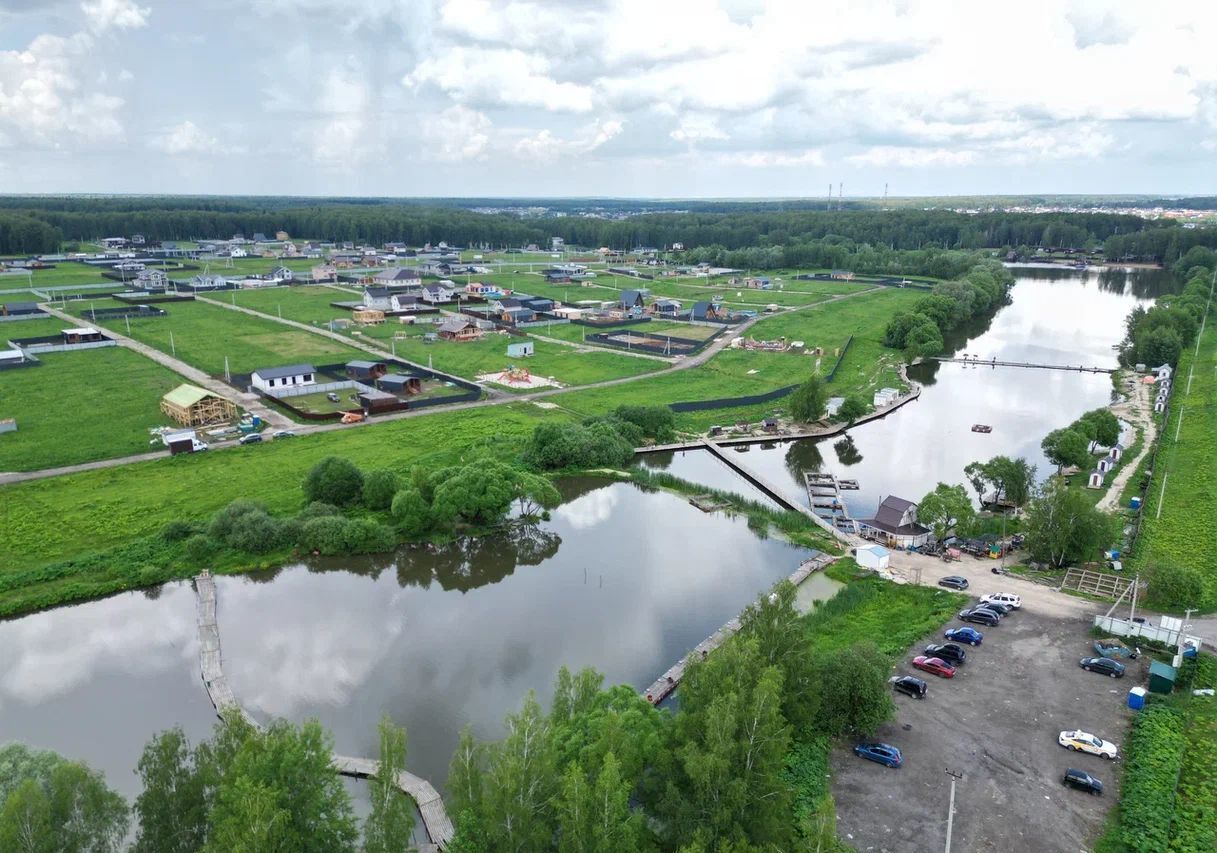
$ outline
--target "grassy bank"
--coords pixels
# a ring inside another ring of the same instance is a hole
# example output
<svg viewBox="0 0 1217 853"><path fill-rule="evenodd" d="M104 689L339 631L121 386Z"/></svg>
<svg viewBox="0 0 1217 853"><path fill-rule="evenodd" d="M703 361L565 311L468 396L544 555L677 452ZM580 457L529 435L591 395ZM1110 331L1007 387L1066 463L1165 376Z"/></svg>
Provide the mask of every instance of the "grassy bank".
<svg viewBox="0 0 1217 853"><path fill-rule="evenodd" d="M1201 561L1198 556L1206 552L1212 537L1213 506L1217 506L1217 410L1217 324L1211 310L1203 333L1199 336L1198 347L1185 350L1174 379L1170 417L1160 437L1158 455L1142 512L1142 527L1134 555L1136 568L1152 567L1155 563L1170 563L1198 567L1204 576L1205 596L1195 604L1207 610L1217 609L1217 571L1210 561Z"/></svg>
<svg viewBox="0 0 1217 853"><path fill-rule="evenodd" d="M189 455L4 486L0 491L0 576L104 551L155 533L170 520L204 518L237 497L260 501L276 514L295 511L301 504L300 481L309 468L326 455L346 456L363 467L387 467L405 473L415 464L436 465L457 459L462 449L483 438L501 436L505 447L514 448L540 420L567 417L560 412L523 404L447 412L383 423L375 427L333 431L253 447Z"/></svg>

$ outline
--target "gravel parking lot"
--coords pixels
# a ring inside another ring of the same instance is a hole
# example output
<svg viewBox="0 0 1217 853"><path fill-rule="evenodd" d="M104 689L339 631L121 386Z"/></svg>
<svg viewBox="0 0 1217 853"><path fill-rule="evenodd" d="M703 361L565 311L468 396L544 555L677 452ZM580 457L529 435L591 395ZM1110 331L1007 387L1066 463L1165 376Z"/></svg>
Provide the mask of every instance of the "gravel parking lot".
<svg viewBox="0 0 1217 853"><path fill-rule="evenodd" d="M1126 709L1127 689L1146 680L1144 658L1131 663L1123 680L1082 671L1077 660L1091 654L1090 621L1083 615L1048 615L1025 600L1023 608L1007 616L997 628L974 626L985 635L981 647L967 647L967 663L949 680L916 671L909 662L928 642L943 642L941 630L910 651L896 671L924 677L930 688L924 701L896 694L897 714L874 738L898 746L904 755L904 767L895 770L855 757L847 747L835 750L831 762L840 836L859 851L931 851L944 849L950 778L945 770L964 774L957 786L952 849L956 851L1085 851L1097 835L1107 811L1118 799L1117 765L1098 757L1069 751L1056 744L1059 731L1080 728L1123 747L1132 713ZM1061 786L1060 777L1070 765L1092 773L1104 782L1105 794L1099 798Z"/></svg>

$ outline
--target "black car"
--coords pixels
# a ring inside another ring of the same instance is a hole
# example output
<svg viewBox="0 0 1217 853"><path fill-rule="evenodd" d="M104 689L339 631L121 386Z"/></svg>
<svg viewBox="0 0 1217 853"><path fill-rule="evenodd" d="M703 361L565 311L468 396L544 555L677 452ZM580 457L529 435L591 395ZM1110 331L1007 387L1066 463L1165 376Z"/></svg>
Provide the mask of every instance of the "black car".
<svg viewBox="0 0 1217 853"><path fill-rule="evenodd" d="M969 583L967 579L961 576L947 576L942 578L938 581L938 585L959 590L963 590L969 588Z"/></svg>
<svg viewBox="0 0 1217 853"><path fill-rule="evenodd" d="M984 609L992 611L1003 617L1013 611L1014 608L1009 605L999 602L980 602L975 606L979 609Z"/></svg>
<svg viewBox="0 0 1217 853"><path fill-rule="evenodd" d="M966 659L966 652L962 647L954 643L947 643L943 644L930 644L925 649L925 654L931 656L940 658L946 661L953 666L959 666L965 663Z"/></svg>
<svg viewBox="0 0 1217 853"><path fill-rule="evenodd" d="M1101 795L1103 791L1103 784L1100 780L1081 770L1070 768L1065 771L1062 781L1065 786L1083 790L1093 795Z"/></svg>
<svg viewBox="0 0 1217 853"><path fill-rule="evenodd" d="M924 699L928 688L927 683L922 679L912 676L904 675L891 678L892 687L894 691L902 693L918 699Z"/></svg>
<svg viewBox="0 0 1217 853"><path fill-rule="evenodd" d="M1107 675L1113 678L1118 678L1123 677L1125 670L1124 665L1116 661L1100 657L1095 658L1084 658L1080 660L1079 665L1085 670Z"/></svg>
<svg viewBox="0 0 1217 853"><path fill-rule="evenodd" d="M259 433L250 433L243 436L238 440L241 445L247 445L257 443L261 443L263 440L263 436Z"/></svg>
<svg viewBox="0 0 1217 853"><path fill-rule="evenodd" d="M976 608L962 610L958 615L958 618L963 621L986 625L992 627L997 626L999 622L999 617L992 611Z"/></svg>

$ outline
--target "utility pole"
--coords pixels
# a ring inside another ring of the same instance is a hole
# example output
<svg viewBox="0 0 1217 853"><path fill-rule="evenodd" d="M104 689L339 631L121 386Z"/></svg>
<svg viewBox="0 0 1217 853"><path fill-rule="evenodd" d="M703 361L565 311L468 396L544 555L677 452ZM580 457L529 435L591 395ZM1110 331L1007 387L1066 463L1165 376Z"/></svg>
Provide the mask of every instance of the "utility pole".
<svg viewBox="0 0 1217 853"><path fill-rule="evenodd" d="M176 358L176 352L172 330L169 333L171 348L171 354Z"/></svg>
<svg viewBox="0 0 1217 853"><path fill-rule="evenodd" d="M963 778L963 774L954 772L948 768L944 771L951 777L947 827L945 853L950 853L952 842L953 822L954 806L956 782Z"/></svg>

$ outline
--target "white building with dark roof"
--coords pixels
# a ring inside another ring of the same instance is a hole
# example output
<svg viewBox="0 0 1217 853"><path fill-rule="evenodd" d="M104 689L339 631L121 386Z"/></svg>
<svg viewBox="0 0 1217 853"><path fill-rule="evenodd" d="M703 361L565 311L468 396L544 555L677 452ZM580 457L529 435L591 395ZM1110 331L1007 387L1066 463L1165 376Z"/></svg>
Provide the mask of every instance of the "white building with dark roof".
<svg viewBox="0 0 1217 853"><path fill-rule="evenodd" d="M917 521L917 504L895 496L887 496L880 505L874 518L859 521L859 529L863 536L880 542L891 548L905 549L922 545L929 541L931 530Z"/></svg>
<svg viewBox="0 0 1217 853"><path fill-rule="evenodd" d="M280 367L261 368L251 373L251 384L254 388L271 393L284 388L315 384L316 380L316 369L310 364L297 364Z"/></svg>

